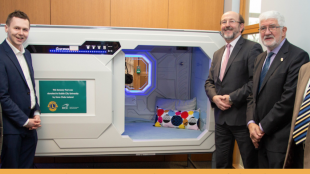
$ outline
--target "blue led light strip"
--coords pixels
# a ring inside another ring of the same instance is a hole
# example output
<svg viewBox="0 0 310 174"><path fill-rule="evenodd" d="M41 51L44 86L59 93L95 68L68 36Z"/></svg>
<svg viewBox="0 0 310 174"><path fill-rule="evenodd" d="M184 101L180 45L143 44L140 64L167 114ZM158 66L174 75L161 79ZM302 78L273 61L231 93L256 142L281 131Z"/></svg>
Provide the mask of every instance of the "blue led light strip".
<svg viewBox="0 0 310 174"><path fill-rule="evenodd" d="M97 54L104 54L108 52L106 51L99 51L83 50L54 50L52 49L48 51L51 53L78 53L76 54L80 53L84 53Z"/></svg>

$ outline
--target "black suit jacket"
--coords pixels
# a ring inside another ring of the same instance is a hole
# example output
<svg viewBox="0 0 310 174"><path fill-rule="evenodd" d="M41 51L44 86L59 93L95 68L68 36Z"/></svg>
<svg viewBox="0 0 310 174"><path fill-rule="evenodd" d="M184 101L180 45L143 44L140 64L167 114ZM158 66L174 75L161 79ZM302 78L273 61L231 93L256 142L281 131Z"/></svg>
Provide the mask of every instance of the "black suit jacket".
<svg viewBox="0 0 310 174"><path fill-rule="evenodd" d="M252 87L253 67L255 58L262 52L262 48L260 44L250 41L240 37L235 46L227 64L222 82L219 78L219 76L222 58L225 50L225 46L224 46L214 53L214 54L208 78L206 81L205 86L206 93L208 97L211 102L212 107L214 107L215 122L221 125L225 123L231 126L237 126L246 125L246 110L247 106L246 101L247 98L250 93ZM216 95L223 95L225 94L229 94L233 103L232 107L225 111L220 110L211 99Z"/></svg>
<svg viewBox="0 0 310 174"><path fill-rule="evenodd" d="M253 86L252 95L250 96L248 104L247 121L254 120L256 124L260 123L265 133L260 143L263 146L268 150L274 152L286 152L289 137L295 97L299 70L301 66L309 61L309 57L307 53L301 49L291 44L286 40L271 64L262 84L260 91L258 91L258 87L261 70L268 52L261 53L257 58L254 67Z"/></svg>
<svg viewBox="0 0 310 174"><path fill-rule="evenodd" d="M21 134L32 133L28 129L23 127L28 118L32 118L31 111L30 90L28 86L22 70L16 56L11 48L5 40L0 46L0 100L2 108L3 120L3 134ZM34 74L32 64L31 56L28 50L25 50L24 56L28 66L30 75L34 89L35 91L35 85ZM35 110L40 110L36 99L36 103Z"/></svg>

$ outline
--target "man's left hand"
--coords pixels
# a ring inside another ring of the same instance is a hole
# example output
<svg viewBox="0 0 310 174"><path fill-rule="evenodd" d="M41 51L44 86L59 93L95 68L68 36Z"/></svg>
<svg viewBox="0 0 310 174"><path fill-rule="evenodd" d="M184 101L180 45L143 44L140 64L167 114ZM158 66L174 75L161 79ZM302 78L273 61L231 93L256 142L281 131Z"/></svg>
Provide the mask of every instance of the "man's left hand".
<svg viewBox="0 0 310 174"><path fill-rule="evenodd" d="M39 125L34 127L29 128L29 130L33 130L38 128L42 126L41 125L40 122L41 124L40 115L36 115L32 118L35 119L38 124L39 122Z"/></svg>
<svg viewBox="0 0 310 174"><path fill-rule="evenodd" d="M260 142L261 138L264 136L264 132L261 131L258 125L254 123L250 123L248 126L249 131L250 135L250 139L251 138L253 143L257 143Z"/></svg>

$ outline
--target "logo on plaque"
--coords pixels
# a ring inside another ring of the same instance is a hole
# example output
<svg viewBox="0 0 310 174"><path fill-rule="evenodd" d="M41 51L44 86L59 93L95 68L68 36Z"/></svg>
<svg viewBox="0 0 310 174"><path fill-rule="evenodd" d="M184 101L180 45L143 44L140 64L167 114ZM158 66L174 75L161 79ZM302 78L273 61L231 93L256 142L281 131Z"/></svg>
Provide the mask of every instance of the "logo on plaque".
<svg viewBox="0 0 310 174"><path fill-rule="evenodd" d="M63 106L62 104L62 109L68 109L69 104L64 104Z"/></svg>
<svg viewBox="0 0 310 174"><path fill-rule="evenodd" d="M48 106L49 110L53 112L57 110L58 106L55 101L50 101L52 102L49 102Z"/></svg>

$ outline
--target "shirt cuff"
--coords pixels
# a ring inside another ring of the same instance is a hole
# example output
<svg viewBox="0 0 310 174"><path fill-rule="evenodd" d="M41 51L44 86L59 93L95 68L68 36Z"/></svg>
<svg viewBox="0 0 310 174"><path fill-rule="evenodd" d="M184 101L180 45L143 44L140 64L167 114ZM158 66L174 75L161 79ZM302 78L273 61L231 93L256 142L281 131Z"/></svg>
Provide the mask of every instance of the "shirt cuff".
<svg viewBox="0 0 310 174"><path fill-rule="evenodd" d="M247 124L247 126L251 123L255 123L254 120L250 120Z"/></svg>
<svg viewBox="0 0 310 174"><path fill-rule="evenodd" d="M264 131L260 123L259 122L259 126L262 132L264 132Z"/></svg>
<svg viewBox="0 0 310 174"><path fill-rule="evenodd" d="M40 111L38 110L37 110L34 112L34 116L37 115L41 116L40 115Z"/></svg>
<svg viewBox="0 0 310 174"><path fill-rule="evenodd" d="M29 119L27 119L27 120L23 126L24 127L29 123Z"/></svg>

